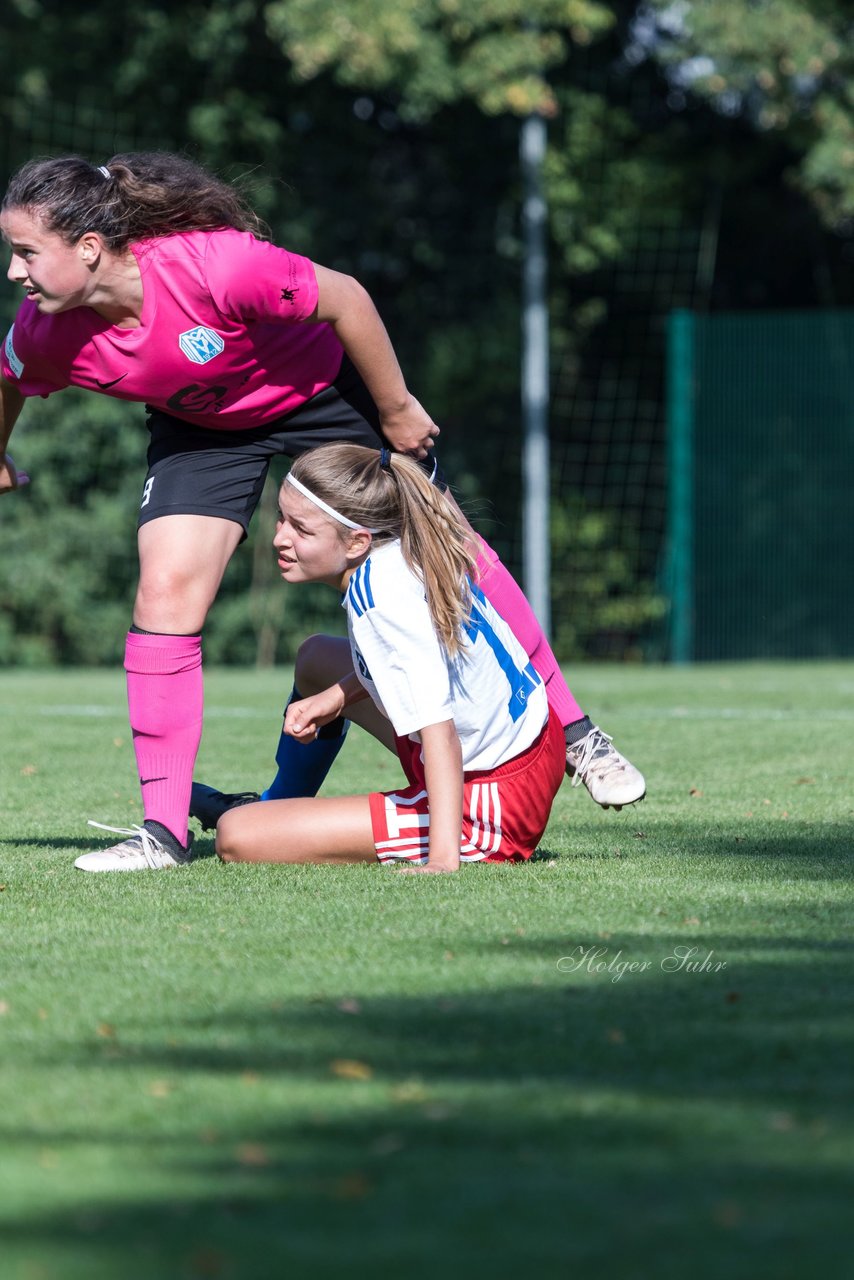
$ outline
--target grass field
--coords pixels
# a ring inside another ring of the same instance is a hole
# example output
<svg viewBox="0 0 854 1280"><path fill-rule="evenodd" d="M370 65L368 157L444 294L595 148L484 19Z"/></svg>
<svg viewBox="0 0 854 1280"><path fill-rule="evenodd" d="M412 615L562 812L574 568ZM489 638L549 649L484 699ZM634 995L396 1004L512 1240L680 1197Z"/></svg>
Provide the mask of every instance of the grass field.
<svg viewBox="0 0 854 1280"><path fill-rule="evenodd" d="M852 854L854 847L854 664L783 664L674 669L581 668L573 682L585 705L647 774L649 798L633 810L605 813L566 784L537 860L527 867L468 867L456 878L404 878L378 868L254 868L218 865L208 837L198 839L199 860L184 871L90 877L72 870L73 857L93 844L86 818L122 825L141 818L119 673L1 674L0 923L0 1271L5 1280L264 1280L275 1277L519 1277L785 1280L849 1274L852 1252ZM208 720L196 775L229 790L266 782L287 677L215 670L207 679ZM343 792L395 785L397 765L354 731L326 788Z"/></svg>

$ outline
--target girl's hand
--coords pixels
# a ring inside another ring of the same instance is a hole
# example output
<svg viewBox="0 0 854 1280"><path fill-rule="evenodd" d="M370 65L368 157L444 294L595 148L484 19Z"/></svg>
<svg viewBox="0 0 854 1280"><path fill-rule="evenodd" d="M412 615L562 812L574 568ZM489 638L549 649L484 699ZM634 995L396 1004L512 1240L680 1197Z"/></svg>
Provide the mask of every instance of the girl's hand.
<svg viewBox="0 0 854 1280"><path fill-rule="evenodd" d="M407 394L407 401L404 407L394 411L381 411L380 417L382 433L395 451L408 454L418 459L425 457L428 450L432 447L440 430L414 396Z"/></svg>
<svg viewBox="0 0 854 1280"><path fill-rule="evenodd" d="M0 455L0 494L12 491L29 483L29 477L27 473L16 468L11 454Z"/></svg>
<svg viewBox="0 0 854 1280"><path fill-rule="evenodd" d="M324 691L292 703L287 708L283 727L285 732L300 742L310 742L315 739L320 728L334 720L343 713L345 702L345 695L340 685L336 684Z"/></svg>

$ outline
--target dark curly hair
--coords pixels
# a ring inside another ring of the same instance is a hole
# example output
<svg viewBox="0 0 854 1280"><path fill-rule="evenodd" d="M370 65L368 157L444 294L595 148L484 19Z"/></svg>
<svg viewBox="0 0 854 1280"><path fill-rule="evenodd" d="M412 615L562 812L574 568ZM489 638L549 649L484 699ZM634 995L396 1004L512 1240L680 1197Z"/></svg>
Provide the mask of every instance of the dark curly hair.
<svg viewBox="0 0 854 1280"><path fill-rule="evenodd" d="M76 155L27 161L12 177L2 202L2 209L23 209L38 214L46 228L73 244L87 231L97 231L110 251L121 252L132 242L189 231L234 228L254 234L258 239L268 239L268 229L233 187L184 156L169 152L130 152L113 156L104 166L108 173Z"/></svg>

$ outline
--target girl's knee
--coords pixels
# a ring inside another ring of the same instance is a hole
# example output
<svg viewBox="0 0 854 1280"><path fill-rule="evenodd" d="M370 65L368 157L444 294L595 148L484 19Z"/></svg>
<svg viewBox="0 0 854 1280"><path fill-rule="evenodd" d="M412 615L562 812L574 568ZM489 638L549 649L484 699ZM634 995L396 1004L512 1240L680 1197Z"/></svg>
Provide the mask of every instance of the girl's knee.
<svg viewBox="0 0 854 1280"><path fill-rule="evenodd" d="M350 665L349 644L346 640L323 634L315 634L303 641L298 650L295 663L295 673L294 682L301 695L306 696L325 690Z"/></svg>
<svg viewBox="0 0 854 1280"><path fill-rule="evenodd" d="M217 855L223 862L238 862L245 861L245 842L240 839L240 822L236 811L230 811L223 814L217 825L215 847Z"/></svg>

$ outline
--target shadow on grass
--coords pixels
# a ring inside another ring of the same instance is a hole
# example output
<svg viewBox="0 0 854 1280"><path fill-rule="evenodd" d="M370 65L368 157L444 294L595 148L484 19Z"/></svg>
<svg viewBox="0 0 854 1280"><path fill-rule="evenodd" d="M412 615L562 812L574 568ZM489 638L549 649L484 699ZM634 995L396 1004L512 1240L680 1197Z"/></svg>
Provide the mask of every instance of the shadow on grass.
<svg viewBox="0 0 854 1280"><path fill-rule="evenodd" d="M91 1129L51 1134L52 1148L98 1144L135 1153L112 1202L43 1213L3 1231L7 1246L80 1260L80 1273L96 1278L320 1276L466 1276L487 1266L491 1276L594 1274L683 1280L687 1264L697 1280L842 1274L850 1254L840 1225L848 1219L853 1184L840 1148L851 1117L850 944L777 943L723 932L703 939L696 963L725 961L727 968L662 969L686 938L622 933L554 975L558 961L572 952L565 940L514 941L521 962L541 958L549 986L530 980L524 986L410 998L361 998L356 1005L315 998L244 1008L237 995L207 1017L180 1021L156 1036L130 1013L117 1043L79 1043L54 1060L57 1066L131 1072L137 1089L140 1067L172 1082L171 1120L137 1133L94 1118ZM235 1092L234 1118L220 1100L215 1131L184 1119L200 1089L222 1093L223 1083ZM488 972L497 944L473 938L453 961L462 971ZM134 1197L134 1159L162 1173L162 1195ZM8 1140L44 1147L45 1136L11 1127ZM620 977L595 965L620 962L650 964Z"/></svg>

